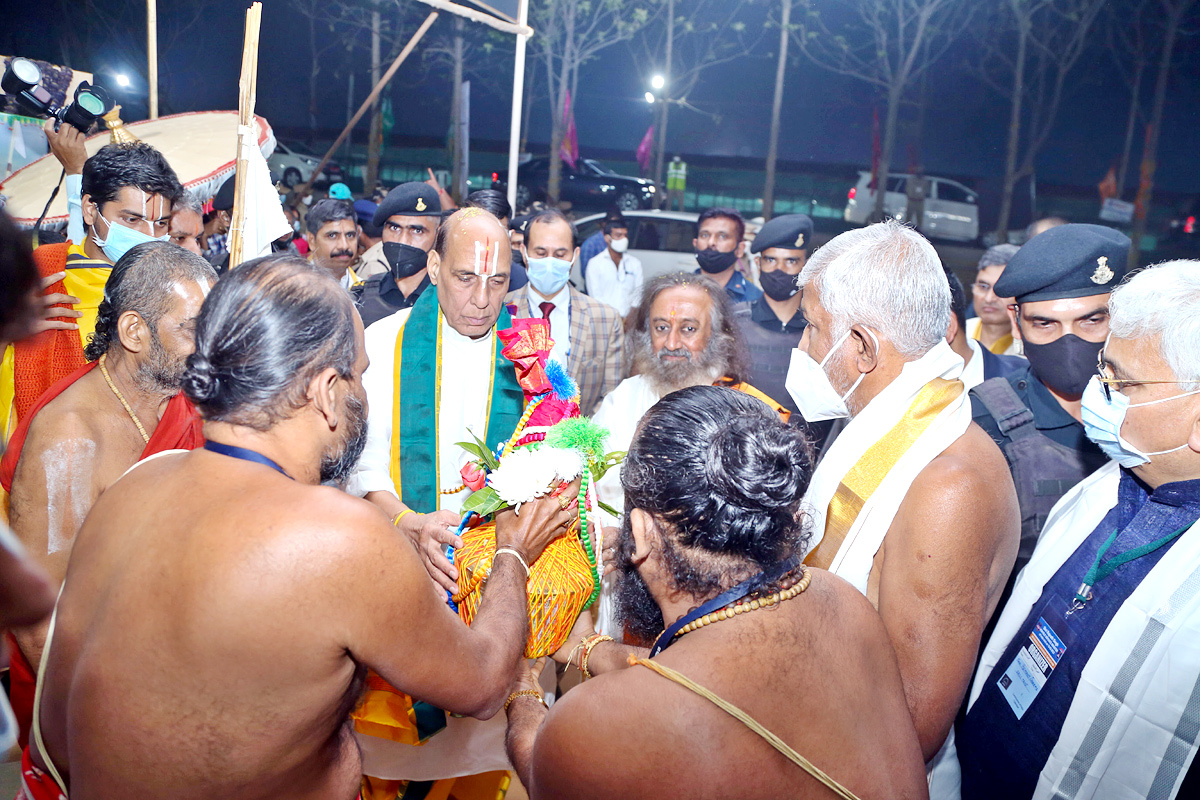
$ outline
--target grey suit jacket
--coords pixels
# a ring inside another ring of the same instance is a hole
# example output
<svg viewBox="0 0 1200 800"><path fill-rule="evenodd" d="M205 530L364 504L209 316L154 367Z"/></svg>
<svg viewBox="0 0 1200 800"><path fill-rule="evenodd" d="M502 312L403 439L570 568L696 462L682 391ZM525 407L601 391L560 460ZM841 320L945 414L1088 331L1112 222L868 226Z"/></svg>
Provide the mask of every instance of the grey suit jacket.
<svg viewBox="0 0 1200 800"><path fill-rule="evenodd" d="M616 309L593 299L570 286L570 320L568 372L580 387L580 411L585 415L593 414L602 398L624 379L622 350L624 343L623 321ZM541 317L531 312L527 291L523 288L510 292L505 299L506 303L517 307L517 317Z"/></svg>

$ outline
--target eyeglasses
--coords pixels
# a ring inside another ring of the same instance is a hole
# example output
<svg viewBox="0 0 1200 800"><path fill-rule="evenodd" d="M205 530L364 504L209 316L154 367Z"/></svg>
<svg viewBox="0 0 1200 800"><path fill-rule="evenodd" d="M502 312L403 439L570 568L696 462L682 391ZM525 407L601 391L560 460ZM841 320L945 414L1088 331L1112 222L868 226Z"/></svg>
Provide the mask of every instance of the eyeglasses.
<svg viewBox="0 0 1200 800"><path fill-rule="evenodd" d="M1106 401L1112 403L1112 391L1121 391L1124 387L1134 384L1177 384L1194 383L1195 381L1116 379L1112 374L1111 368L1104 362L1103 350L1098 354L1097 367L1098 379L1104 393Z"/></svg>
<svg viewBox="0 0 1200 800"><path fill-rule="evenodd" d="M971 284L972 290L980 294L985 294L993 289L993 284L977 281Z"/></svg>

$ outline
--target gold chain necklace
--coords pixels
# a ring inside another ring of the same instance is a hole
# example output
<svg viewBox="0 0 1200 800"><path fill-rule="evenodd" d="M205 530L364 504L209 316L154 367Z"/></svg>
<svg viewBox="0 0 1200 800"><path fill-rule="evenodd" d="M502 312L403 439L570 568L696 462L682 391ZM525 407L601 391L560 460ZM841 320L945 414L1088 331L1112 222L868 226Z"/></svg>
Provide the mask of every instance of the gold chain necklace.
<svg viewBox="0 0 1200 800"><path fill-rule="evenodd" d="M141 422L111 378L106 366L106 353L99 358L99 365L104 378L110 388L135 424L145 443L148 443L150 438Z"/></svg>

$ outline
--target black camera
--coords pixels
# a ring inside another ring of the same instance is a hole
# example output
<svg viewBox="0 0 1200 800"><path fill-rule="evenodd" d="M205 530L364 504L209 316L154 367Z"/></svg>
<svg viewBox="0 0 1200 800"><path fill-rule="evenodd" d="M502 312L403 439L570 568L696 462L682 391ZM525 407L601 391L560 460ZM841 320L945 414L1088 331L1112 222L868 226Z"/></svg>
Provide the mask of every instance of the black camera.
<svg viewBox="0 0 1200 800"><path fill-rule="evenodd" d="M56 119L56 131L64 121L86 134L101 117L113 108L113 100L105 89L82 82L77 88L72 102L64 106L56 106L51 93L41 86L42 72L34 62L25 58L15 57L10 59L0 82L0 86L6 94L14 96L21 107L34 116Z"/></svg>

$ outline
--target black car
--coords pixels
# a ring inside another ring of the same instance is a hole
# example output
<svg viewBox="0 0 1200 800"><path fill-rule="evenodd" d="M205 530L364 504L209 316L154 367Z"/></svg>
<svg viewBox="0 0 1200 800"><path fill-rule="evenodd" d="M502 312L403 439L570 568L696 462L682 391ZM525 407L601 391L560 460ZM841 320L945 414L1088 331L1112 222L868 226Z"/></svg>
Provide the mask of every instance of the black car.
<svg viewBox="0 0 1200 800"><path fill-rule="evenodd" d="M564 161L559 200L571 202L575 209L605 210L614 204L624 211L651 207L656 189L654 181L616 174L593 159L579 159L574 170ZM535 158L518 167L517 209L525 209L533 202L545 200L549 174L549 158ZM507 173L492 173L492 188L503 191L507 190Z"/></svg>

